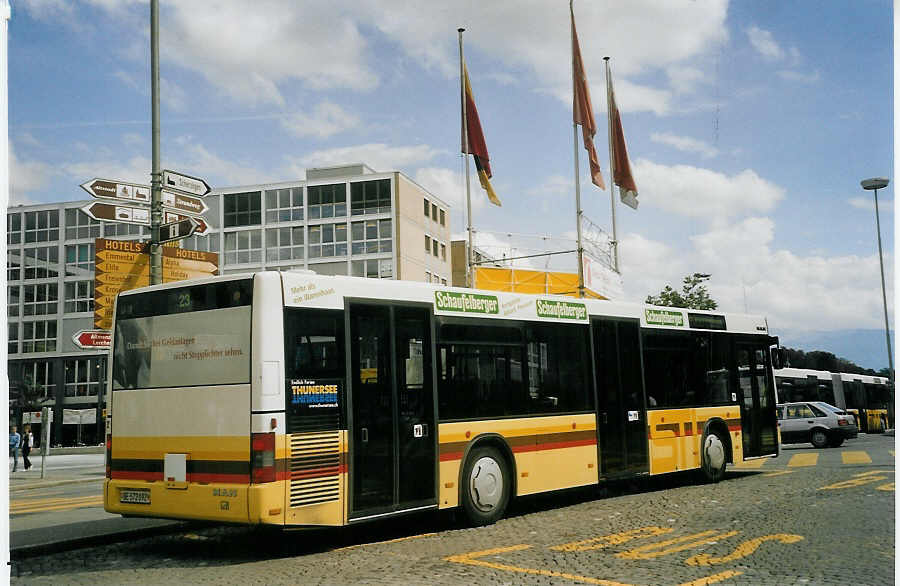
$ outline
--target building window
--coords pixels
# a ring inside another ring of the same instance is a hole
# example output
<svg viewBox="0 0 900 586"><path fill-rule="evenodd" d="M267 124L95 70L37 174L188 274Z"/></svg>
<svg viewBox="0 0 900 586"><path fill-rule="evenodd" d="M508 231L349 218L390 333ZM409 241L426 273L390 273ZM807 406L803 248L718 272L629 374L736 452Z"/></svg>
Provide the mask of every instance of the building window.
<svg viewBox="0 0 900 586"><path fill-rule="evenodd" d="M309 219L315 219L337 217L343 217L347 215L346 210L346 185L342 183L332 185L310 186L307 189L308 193Z"/></svg>
<svg viewBox="0 0 900 586"><path fill-rule="evenodd" d="M446 286L447 284L447 280L442 278L441 281L441 285Z"/></svg>
<svg viewBox="0 0 900 586"><path fill-rule="evenodd" d="M41 389L40 394L40 399L54 399L53 365L51 361L43 360L35 361L25 362L22 366L22 379L21 383L23 387L37 387Z"/></svg>
<svg viewBox="0 0 900 586"><path fill-rule="evenodd" d="M19 306L20 300L20 286L15 285L13 286L8 286L7 306L8 310L8 317L15 317L19 316L20 310Z"/></svg>
<svg viewBox="0 0 900 586"><path fill-rule="evenodd" d="M381 252L392 252L392 220L386 219L384 220L373 220L353 222L351 227L352 245L352 254L369 254Z"/></svg>
<svg viewBox="0 0 900 586"><path fill-rule="evenodd" d="M14 354L18 353L19 326L19 322L8 323L8 354Z"/></svg>
<svg viewBox="0 0 900 586"><path fill-rule="evenodd" d="M431 216L433 221L437 222L438 220L438 209L436 205L437 204L432 203L431 206Z"/></svg>
<svg viewBox="0 0 900 586"><path fill-rule="evenodd" d="M237 264L260 263L262 260L261 230L249 230L247 231L233 232L225 233L225 265Z"/></svg>
<svg viewBox="0 0 900 586"><path fill-rule="evenodd" d="M309 250L310 258L341 256L347 256L347 229L346 224L326 224L318 226L309 226Z"/></svg>
<svg viewBox="0 0 900 586"><path fill-rule="evenodd" d="M424 199L423 201L424 207L424 215L427 219L428 218L430 214L430 203L428 199Z"/></svg>
<svg viewBox="0 0 900 586"><path fill-rule="evenodd" d="M440 220L440 224L441 226L445 226L445 210L441 209L439 213Z"/></svg>
<svg viewBox="0 0 900 586"><path fill-rule="evenodd" d="M440 244L441 259L445 261L447 260L446 255L446 245L444 244Z"/></svg>
<svg viewBox="0 0 900 586"><path fill-rule="evenodd" d="M304 219L303 196L303 187L289 188L266 190L266 223L286 222Z"/></svg>
<svg viewBox="0 0 900 586"><path fill-rule="evenodd" d="M430 236L426 235L425 235L424 239L425 245L425 250L427 254L431 252L431 240Z"/></svg>
<svg viewBox="0 0 900 586"><path fill-rule="evenodd" d="M66 245L66 276L80 276L84 277L89 276L94 271L95 263L95 246L93 243L90 244Z"/></svg>
<svg viewBox="0 0 900 586"><path fill-rule="evenodd" d="M296 226L290 227L267 229L266 234L266 262L269 263L288 260L303 260L304 256L304 226Z"/></svg>
<svg viewBox="0 0 900 586"><path fill-rule="evenodd" d="M219 252L219 234L208 234L206 235L194 235L182 240L182 248L189 250L193 250L209 252Z"/></svg>
<svg viewBox="0 0 900 586"><path fill-rule="evenodd" d="M28 248L23 251L25 256L24 277L26 280L31 279L54 278L58 276L58 271L57 267L59 262L58 254L59 250L57 246Z"/></svg>
<svg viewBox="0 0 900 586"><path fill-rule="evenodd" d="M65 234L67 240L73 239L92 238L100 237L101 222L91 218L78 208L70 208L65 210L66 226Z"/></svg>
<svg viewBox="0 0 900 586"><path fill-rule="evenodd" d="M35 352L50 352L56 350L57 334L57 323L55 319L50 321L33 321L23 322L22 353Z"/></svg>
<svg viewBox="0 0 900 586"><path fill-rule="evenodd" d="M10 213L7 217L7 242L9 245L14 244L20 244L22 236L21 233L21 213Z"/></svg>
<svg viewBox="0 0 900 586"><path fill-rule="evenodd" d="M58 283L42 283L40 284L30 284L24 285L23 298L24 302L23 307L23 316L44 315L50 315L58 313Z"/></svg>
<svg viewBox="0 0 900 586"><path fill-rule="evenodd" d="M113 223L105 223L103 228L104 236L132 236L149 235L149 228L137 224L117 223Z"/></svg>
<svg viewBox="0 0 900 586"><path fill-rule="evenodd" d="M368 259L370 260L351 261L351 267L352 275L357 277L380 278L393 278L393 273L392 269L393 263L391 259Z"/></svg>
<svg viewBox="0 0 900 586"><path fill-rule="evenodd" d="M25 212L25 243L38 242L45 242L54 241L59 239L59 210L49 210L30 212Z"/></svg>
<svg viewBox="0 0 900 586"><path fill-rule="evenodd" d="M65 293L64 309L65 313L88 312L94 310L94 300L93 295L94 281L75 281L64 283Z"/></svg>
<svg viewBox="0 0 900 586"><path fill-rule="evenodd" d="M432 275L430 272L426 271L425 276L425 282L427 283L431 283L432 281Z"/></svg>
<svg viewBox="0 0 900 586"><path fill-rule="evenodd" d="M98 358L84 358L86 359L65 360L65 397L76 397L97 396L99 387L100 362Z"/></svg>
<svg viewBox="0 0 900 586"><path fill-rule="evenodd" d="M224 203L224 227L229 227L253 225L257 225L261 223L261 192L256 192L236 193L223 195Z"/></svg>
<svg viewBox="0 0 900 586"><path fill-rule="evenodd" d="M438 248L439 244L437 240L432 239L432 250L433 256L438 257Z"/></svg>
<svg viewBox="0 0 900 586"><path fill-rule="evenodd" d="M391 206L391 185L389 179L351 183L351 211L352 215L357 215L390 212Z"/></svg>

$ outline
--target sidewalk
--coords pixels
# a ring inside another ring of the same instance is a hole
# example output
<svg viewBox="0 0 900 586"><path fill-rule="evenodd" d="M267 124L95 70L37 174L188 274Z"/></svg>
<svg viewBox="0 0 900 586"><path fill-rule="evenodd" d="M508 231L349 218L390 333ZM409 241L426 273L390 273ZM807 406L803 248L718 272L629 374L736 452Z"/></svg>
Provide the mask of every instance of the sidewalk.
<svg viewBox="0 0 900 586"><path fill-rule="evenodd" d="M43 459L44 469L43 478L41 478L42 458L39 453L31 458L32 468L26 471L21 457L19 457L17 470L13 473L8 459L8 464L10 492L74 483L101 481L105 476L105 470L104 453L83 453L50 455Z"/></svg>

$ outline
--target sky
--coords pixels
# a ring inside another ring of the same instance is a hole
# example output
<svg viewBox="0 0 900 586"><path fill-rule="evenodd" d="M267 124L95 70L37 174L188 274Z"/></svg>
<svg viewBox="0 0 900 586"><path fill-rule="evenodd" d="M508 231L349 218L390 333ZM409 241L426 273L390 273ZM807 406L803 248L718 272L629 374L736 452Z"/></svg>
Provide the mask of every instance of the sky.
<svg viewBox="0 0 900 586"><path fill-rule="evenodd" d="M860 179L893 175L892 3L888 0L810 2L698 0L575 1L574 11L598 129L595 148L609 184L605 55L609 62L638 194L638 210L616 204L617 232L625 299L639 301L694 272L709 273L708 289L722 310L766 314L771 331L788 344L850 330L883 337L884 319L872 193L861 190ZM476 245L495 256L519 256L575 248L575 197L569 9L566 0L417 2L402 0L259 1L160 1L162 166L204 178L215 187L304 179L307 168L363 161L377 171L400 170L450 204L453 237L466 237L464 165L460 151L459 28L463 26L464 53L502 207L491 206L473 176L472 193ZM149 2L125 0L12 0L8 54L11 204L84 199L80 184L94 176L147 183L151 166ZM594 225L611 234L610 193L590 184L585 151L578 145L582 208ZM894 305L894 183L878 193L891 325ZM574 272L574 255L559 255L548 266ZM887 352L865 357L872 368L887 366ZM517 266L544 267L546 260L517 261Z"/></svg>

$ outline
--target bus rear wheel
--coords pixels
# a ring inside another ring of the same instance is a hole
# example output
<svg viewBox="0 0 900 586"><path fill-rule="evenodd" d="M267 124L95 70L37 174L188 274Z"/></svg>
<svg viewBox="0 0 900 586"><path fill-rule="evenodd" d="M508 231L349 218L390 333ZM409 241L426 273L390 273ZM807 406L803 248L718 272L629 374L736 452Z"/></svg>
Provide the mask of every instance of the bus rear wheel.
<svg viewBox="0 0 900 586"><path fill-rule="evenodd" d="M702 470L704 478L708 481L714 483L719 481L724 477L726 462L725 445L721 438L714 430L704 435L701 448L702 464Z"/></svg>
<svg viewBox="0 0 900 586"><path fill-rule="evenodd" d="M472 525L481 526L494 523L502 516L509 501L512 483L508 465L499 450L491 446L481 446L472 450L467 458L462 477L461 500L467 518Z"/></svg>

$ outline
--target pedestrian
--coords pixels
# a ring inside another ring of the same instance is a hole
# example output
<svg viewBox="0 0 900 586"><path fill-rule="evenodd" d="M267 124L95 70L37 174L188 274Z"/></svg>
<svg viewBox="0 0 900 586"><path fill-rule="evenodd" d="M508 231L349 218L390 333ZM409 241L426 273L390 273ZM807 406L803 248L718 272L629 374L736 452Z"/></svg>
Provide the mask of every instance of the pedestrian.
<svg viewBox="0 0 900 586"><path fill-rule="evenodd" d="M30 453L33 447L33 436L30 424L26 424L23 430L23 435L21 440L22 446L22 452L24 468L26 470L30 469L32 464L29 458Z"/></svg>
<svg viewBox="0 0 900 586"><path fill-rule="evenodd" d="M10 426L9 443L9 450L13 463L12 472L16 472L18 461L18 451L21 441L21 437L17 432L17 427L14 425Z"/></svg>

